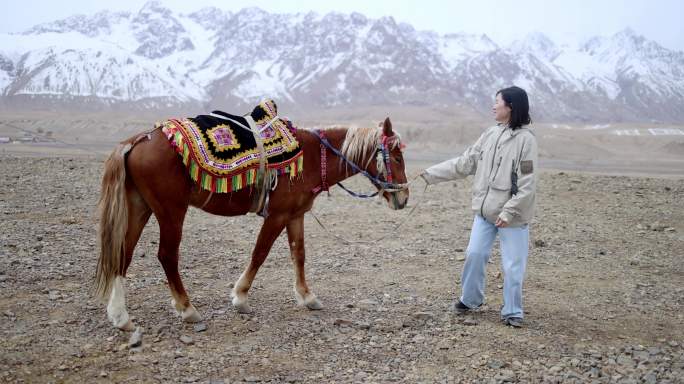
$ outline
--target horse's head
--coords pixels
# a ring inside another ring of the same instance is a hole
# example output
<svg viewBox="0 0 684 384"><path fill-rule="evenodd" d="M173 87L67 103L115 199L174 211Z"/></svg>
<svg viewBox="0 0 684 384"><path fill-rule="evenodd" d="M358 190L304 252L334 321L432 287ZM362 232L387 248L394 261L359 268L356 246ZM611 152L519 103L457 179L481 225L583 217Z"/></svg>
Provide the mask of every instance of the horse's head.
<svg viewBox="0 0 684 384"><path fill-rule="evenodd" d="M395 209L401 209L405 207L408 201L409 193L402 150L403 146L399 136L393 132L391 121L388 116L381 125L382 133L376 156L376 168L378 172L377 178L385 183L375 186L382 191L382 195L387 201L390 208Z"/></svg>

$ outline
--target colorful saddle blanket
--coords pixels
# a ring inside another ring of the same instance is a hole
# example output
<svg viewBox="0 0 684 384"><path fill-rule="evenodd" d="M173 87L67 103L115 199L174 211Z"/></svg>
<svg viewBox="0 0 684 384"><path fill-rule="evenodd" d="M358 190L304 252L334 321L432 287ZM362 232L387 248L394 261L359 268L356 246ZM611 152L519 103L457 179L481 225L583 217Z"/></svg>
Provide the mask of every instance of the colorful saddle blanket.
<svg viewBox="0 0 684 384"><path fill-rule="evenodd" d="M221 111L213 111L211 115L200 115L193 118L180 119L171 119L157 124L162 130L176 151L181 157L193 180L206 190L219 193L233 192L255 184L266 176L258 174L262 154L257 147L257 143L246 117L232 115ZM266 172L288 173L291 178L301 173L303 164L303 153L295 137L296 128L289 119L278 117L276 104L271 99L260 103L250 114L263 142L263 152L267 159Z"/></svg>

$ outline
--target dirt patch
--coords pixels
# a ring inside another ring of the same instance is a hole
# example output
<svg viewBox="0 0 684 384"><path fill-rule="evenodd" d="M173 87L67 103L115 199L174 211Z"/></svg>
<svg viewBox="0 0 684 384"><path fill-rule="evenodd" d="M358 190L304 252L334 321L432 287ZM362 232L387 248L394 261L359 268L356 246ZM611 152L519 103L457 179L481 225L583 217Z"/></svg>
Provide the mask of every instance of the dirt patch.
<svg viewBox="0 0 684 384"><path fill-rule="evenodd" d="M347 245L324 232L308 215L305 222L308 283L327 308L314 312L296 306L292 292L293 274L286 242L281 236L258 275L249 297L255 313L241 316L229 306L229 290L246 265L261 219L255 216L222 218L191 210L185 222L180 271L195 306L204 317L203 326L184 325L171 309L169 291L156 255L158 228L153 220L147 225L135 254L128 281L128 310L142 329L142 346L130 349L128 345L130 334L113 329L106 319L105 306L92 300L91 292L97 253L95 205L98 197L102 157L53 158L0 156L0 216L3 222L0 237L0 332L0 379L4 382L437 382L680 382L684 376L683 259L684 249L684 180L603 176L564 172L544 172L540 178L538 213L532 228L532 244L525 290L526 325L518 330L503 326L498 317L503 280L499 272L499 254L496 250L488 267L487 304L475 313L459 318L446 310L455 297L472 219L469 207L469 181L437 185L422 193L422 185L412 189L411 204L421 204L401 230L373 246ZM356 201L335 188L331 197L319 197L313 211L329 226L348 239L371 241L388 233L410 210L392 211L379 201ZM349 185L360 190L372 188L365 180L353 179Z"/></svg>

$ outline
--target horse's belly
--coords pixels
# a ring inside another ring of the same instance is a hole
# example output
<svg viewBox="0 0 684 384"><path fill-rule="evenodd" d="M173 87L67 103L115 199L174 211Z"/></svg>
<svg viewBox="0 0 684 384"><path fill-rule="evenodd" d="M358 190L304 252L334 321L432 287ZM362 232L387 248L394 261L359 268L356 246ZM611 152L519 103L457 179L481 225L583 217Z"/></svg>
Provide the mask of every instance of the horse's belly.
<svg viewBox="0 0 684 384"><path fill-rule="evenodd" d="M191 205L212 214L224 216L233 216L244 215L248 213L252 203L252 197L248 190L229 193L212 193L210 196L208 191L203 191L200 193L192 193L190 206Z"/></svg>

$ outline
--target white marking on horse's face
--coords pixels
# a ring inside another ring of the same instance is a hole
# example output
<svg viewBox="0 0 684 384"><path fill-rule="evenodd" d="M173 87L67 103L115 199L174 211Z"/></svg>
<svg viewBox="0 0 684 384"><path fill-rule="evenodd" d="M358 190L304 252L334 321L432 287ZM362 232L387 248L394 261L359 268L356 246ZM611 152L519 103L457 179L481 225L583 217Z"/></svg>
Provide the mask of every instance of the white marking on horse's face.
<svg viewBox="0 0 684 384"><path fill-rule="evenodd" d="M126 328L130 320L129 314L126 309L126 301L125 297L126 293L124 283L125 285L125 277L117 276L114 280L107 309L108 317L109 319L115 327L122 329Z"/></svg>
<svg viewBox="0 0 684 384"><path fill-rule="evenodd" d="M406 190L402 190L397 192L389 193L389 198L387 199L389 207L394 210L397 210L405 208L407 204L409 195Z"/></svg>

